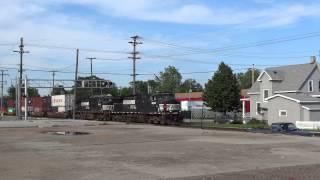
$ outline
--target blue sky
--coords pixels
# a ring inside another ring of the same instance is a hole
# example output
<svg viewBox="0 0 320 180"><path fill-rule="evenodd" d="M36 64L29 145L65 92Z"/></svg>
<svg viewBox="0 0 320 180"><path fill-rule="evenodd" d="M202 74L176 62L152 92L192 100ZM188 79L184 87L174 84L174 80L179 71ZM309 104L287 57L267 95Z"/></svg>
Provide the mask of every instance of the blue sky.
<svg viewBox="0 0 320 180"><path fill-rule="evenodd" d="M295 37L314 32L320 34L320 1L276 0L244 0L240 1L228 0L221 1L215 0L89 0L48 0L44 1L34 0L1 0L0 5L0 61L1 67L16 67L19 62L18 55L12 52L17 46L20 37L25 37L26 49L31 52L25 56L24 67L32 69L74 71L75 57L75 50L69 50L40 48L31 45L43 45L122 52L117 54L80 51L80 73L90 72L89 62L84 58L93 57L112 59L122 59L118 61L94 61L94 72L109 73L132 74L132 64L127 58L131 48L127 42L132 35L141 35L143 44L138 46L142 59L137 62L138 74L157 74L169 65L176 66L183 75L184 79L193 78L204 84L214 73L206 73L200 74L187 72L203 72L216 70L219 62L223 61L230 64L235 72L245 71L251 64L256 64L260 68L264 68L270 65L279 65L309 62L309 56L319 55L319 43L320 36L268 45L221 51L214 51L218 48L244 44L286 37ZM109 74L111 75L100 75L115 82L120 86L127 86L131 79L129 75ZM29 78L51 79L51 74L46 72L35 72L25 71ZM57 73L57 79L71 79L75 76L70 74ZM17 70L9 70L10 75L7 79L9 85L17 74ZM138 76L138 80L153 79L152 75ZM169 46L164 43L174 44Z"/></svg>

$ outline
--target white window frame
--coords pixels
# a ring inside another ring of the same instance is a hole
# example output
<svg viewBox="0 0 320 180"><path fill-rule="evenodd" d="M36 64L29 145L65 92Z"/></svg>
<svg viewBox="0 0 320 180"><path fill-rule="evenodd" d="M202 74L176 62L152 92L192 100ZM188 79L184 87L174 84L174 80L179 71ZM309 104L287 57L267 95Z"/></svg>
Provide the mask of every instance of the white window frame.
<svg viewBox="0 0 320 180"><path fill-rule="evenodd" d="M259 103L260 105L260 109L261 107L261 102L256 102L256 108L255 106L256 111L256 115L261 115L261 113L259 113L258 106Z"/></svg>
<svg viewBox="0 0 320 180"><path fill-rule="evenodd" d="M314 81L313 80L309 80L308 83L308 92L314 92ZM310 91L310 81L311 83L312 91Z"/></svg>
<svg viewBox="0 0 320 180"><path fill-rule="evenodd" d="M268 102L266 99L270 97L271 97L270 94L270 90L268 89L263 89L263 100L264 102ZM265 91L268 91L268 97L265 97Z"/></svg>
<svg viewBox="0 0 320 180"><path fill-rule="evenodd" d="M288 114L287 110L279 110L279 117L287 117L288 115ZM287 113L285 114L287 115L282 115L283 112Z"/></svg>

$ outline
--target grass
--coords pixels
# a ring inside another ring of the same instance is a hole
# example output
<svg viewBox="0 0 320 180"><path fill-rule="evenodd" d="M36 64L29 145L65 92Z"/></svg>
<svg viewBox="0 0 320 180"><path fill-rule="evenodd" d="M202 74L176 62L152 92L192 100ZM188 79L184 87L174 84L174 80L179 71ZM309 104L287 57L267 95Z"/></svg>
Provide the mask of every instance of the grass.
<svg viewBox="0 0 320 180"><path fill-rule="evenodd" d="M202 127L211 129L210 128L214 129L215 128L238 129L253 129L268 128L268 124L267 126L265 123L257 123L239 124L215 124L211 122L210 123L206 122L203 122ZM193 122L189 123L185 123L185 126L190 127L201 127L201 122Z"/></svg>

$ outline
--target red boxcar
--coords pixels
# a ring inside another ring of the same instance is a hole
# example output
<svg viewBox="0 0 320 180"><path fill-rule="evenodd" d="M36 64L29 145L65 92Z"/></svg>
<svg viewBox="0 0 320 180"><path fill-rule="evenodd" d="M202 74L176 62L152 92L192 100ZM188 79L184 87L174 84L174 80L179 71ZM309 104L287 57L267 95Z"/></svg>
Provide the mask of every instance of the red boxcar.
<svg viewBox="0 0 320 180"><path fill-rule="evenodd" d="M50 111L51 102L51 98L49 97L31 97L33 98L28 98L28 110L32 116L34 116L41 117L46 116L47 112ZM21 106L23 111L24 111L24 99L23 97Z"/></svg>

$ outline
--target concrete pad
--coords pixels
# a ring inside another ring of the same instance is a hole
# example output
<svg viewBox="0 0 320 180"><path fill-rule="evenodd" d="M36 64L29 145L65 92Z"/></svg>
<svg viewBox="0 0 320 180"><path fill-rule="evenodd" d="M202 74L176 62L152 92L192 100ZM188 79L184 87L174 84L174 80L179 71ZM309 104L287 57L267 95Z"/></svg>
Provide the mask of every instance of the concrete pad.
<svg viewBox="0 0 320 180"><path fill-rule="evenodd" d="M61 120L55 125L66 124L71 126L60 126L40 128L0 128L0 172L2 179L10 180L21 179L46 179L50 180L65 179L177 179L200 179L218 177L225 179L231 179L240 175L244 178L258 178L257 173L272 172L269 176L274 178L274 174L281 174L277 169L282 168L290 172L290 168L295 174L308 173L308 179L318 179L317 173L306 172L306 168L312 170L319 168L320 160L319 152L320 146L320 139L315 137L305 137L235 132L215 131L146 125L114 123L108 122L104 125L86 126L87 121L82 123L66 120ZM50 131L76 131L89 132L89 135L73 136L60 136L46 133ZM279 176L285 179L289 176ZM299 169L305 170L299 173ZM268 177L267 173L263 175Z"/></svg>

